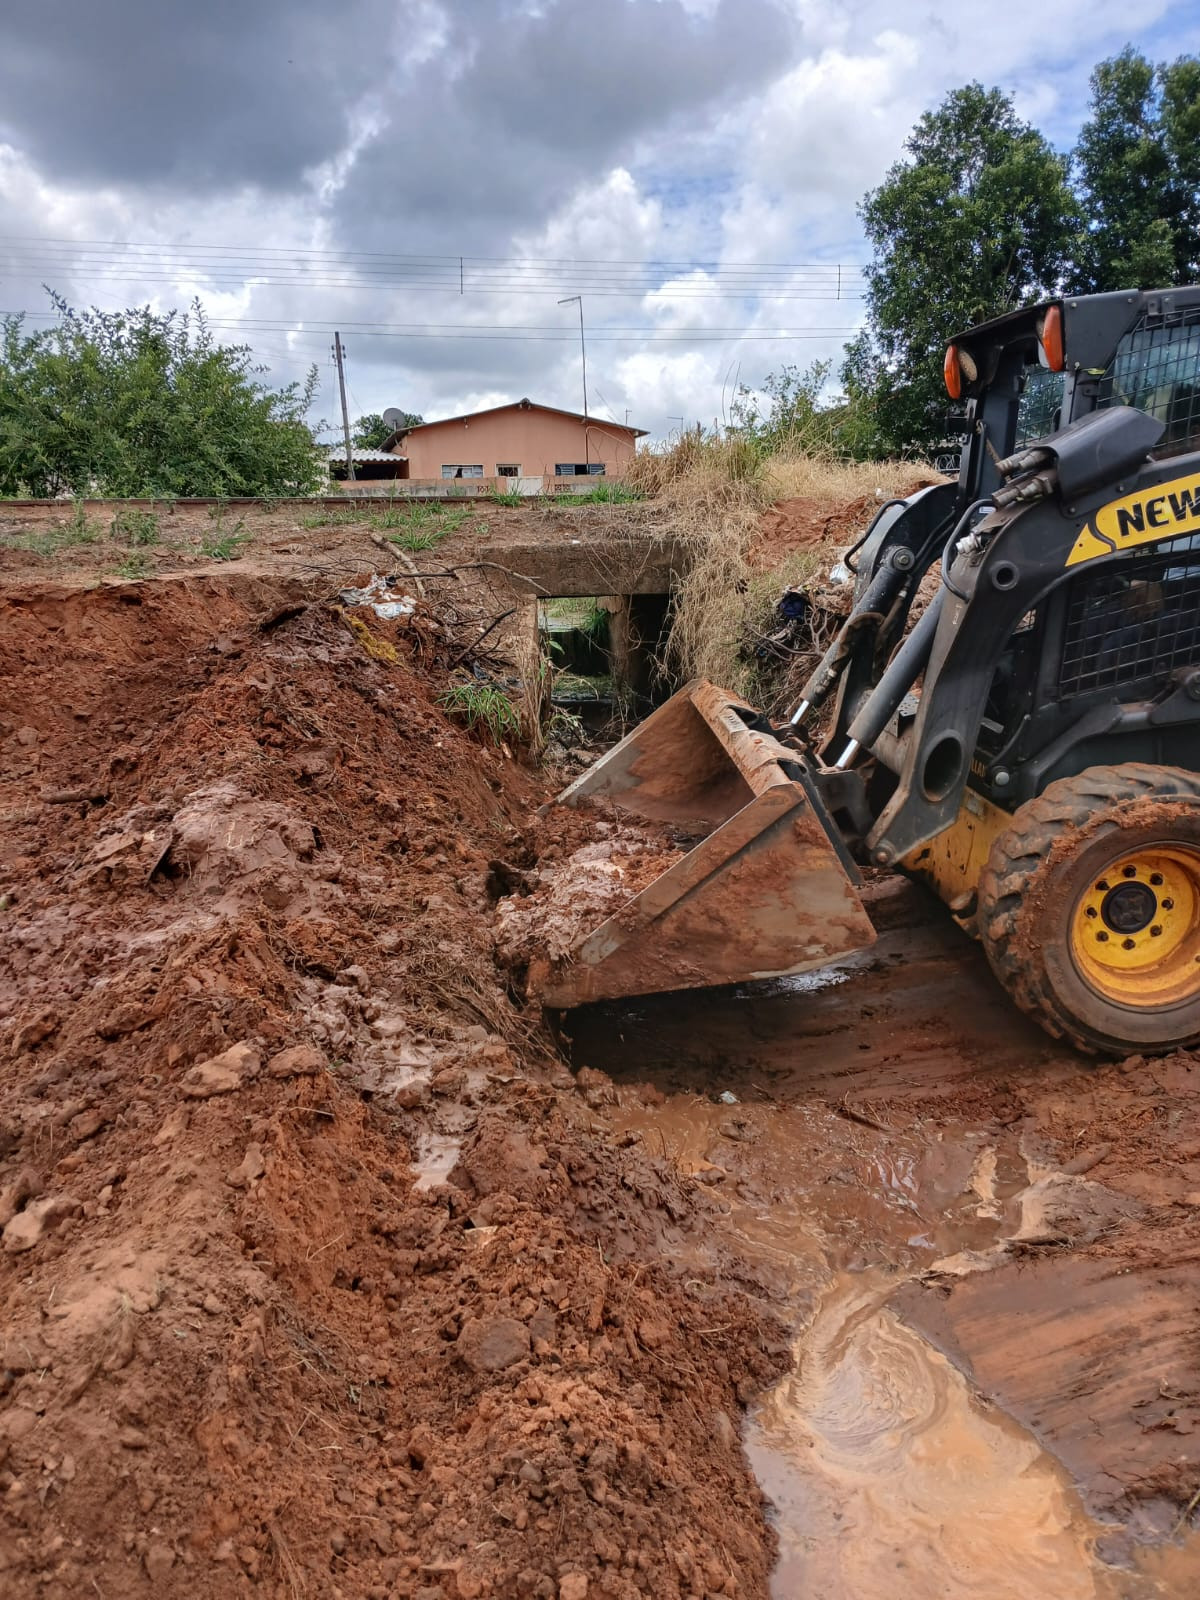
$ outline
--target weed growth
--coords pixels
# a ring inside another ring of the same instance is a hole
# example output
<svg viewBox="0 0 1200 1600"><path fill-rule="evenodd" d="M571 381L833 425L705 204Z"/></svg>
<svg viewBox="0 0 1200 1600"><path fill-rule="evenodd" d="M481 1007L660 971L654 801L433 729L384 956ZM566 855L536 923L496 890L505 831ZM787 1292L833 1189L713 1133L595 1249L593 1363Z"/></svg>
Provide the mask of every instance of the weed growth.
<svg viewBox="0 0 1200 1600"><path fill-rule="evenodd" d="M133 549L113 571L117 576L128 579L140 579L147 576L150 568L149 558L143 549Z"/></svg>
<svg viewBox="0 0 1200 1600"><path fill-rule="evenodd" d="M160 542L159 518L155 512L131 507L126 507L117 511L111 521L111 534L113 539L134 548L156 545Z"/></svg>
<svg viewBox="0 0 1200 1600"><path fill-rule="evenodd" d="M594 487L581 494L569 496L567 501L572 504L624 504L634 502L644 498L643 491L634 484L618 480L601 480Z"/></svg>
<svg viewBox="0 0 1200 1600"><path fill-rule="evenodd" d="M301 518L301 527L309 530L321 528L349 526L365 520L363 513L355 510L327 509Z"/></svg>
<svg viewBox="0 0 1200 1600"><path fill-rule="evenodd" d="M78 499L74 504L71 519L65 523L48 527L43 531L0 535L0 543L9 548L24 550L40 556L49 556L68 548L97 543L101 537L101 526L88 518L84 502Z"/></svg>
<svg viewBox="0 0 1200 1600"><path fill-rule="evenodd" d="M451 685L438 696L438 702L450 716L465 723L469 731L484 730L497 745L507 740L520 738L522 718L508 693L492 684L471 680Z"/></svg>
<svg viewBox="0 0 1200 1600"><path fill-rule="evenodd" d="M239 518L234 527L202 545L203 554L213 560L224 562L234 561L241 558L241 547L251 539L250 533L244 529L244 520Z"/></svg>
<svg viewBox="0 0 1200 1600"><path fill-rule="evenodd" d="M452 507L437 501L403 506L393 505L370 517L370 526L377 530L383 531L390 542L407 551L417 553L433 549L448 535L458 530L471 516L470 508L460 506Z"/></svg>

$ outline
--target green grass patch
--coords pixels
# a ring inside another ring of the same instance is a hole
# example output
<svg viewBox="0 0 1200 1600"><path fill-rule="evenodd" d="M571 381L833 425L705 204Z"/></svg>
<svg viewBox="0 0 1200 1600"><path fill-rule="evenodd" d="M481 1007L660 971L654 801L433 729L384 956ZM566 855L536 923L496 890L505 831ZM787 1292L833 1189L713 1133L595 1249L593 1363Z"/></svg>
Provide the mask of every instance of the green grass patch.
<svg viewBox="0 0 1200 1600"><path fill-rule="evenodd" d="M135 549L130 552L119 565L112 570L115 575L127 579L140 579L146 577L150 570L150 559L143 549Z"/></svg>
<svg viewBox="0 0 1200 1600"><path fill-rule="evenodd" d="M309 515L301 519L301 527L309 530L321 528L349 526L366 520L363 512L349 509L326 509L320 512Z"/></svg>
<svg viewBox="0 0 1200 1600"><path fill-rule="evenodd" d="M522 494L520 490L513 489L511 490L493 490L485 497L492 503L503 506L514 508L519 507L525 503L530 497Z"/></svg>
<svg viewBox="0 0 1200 1600"><path fill-rule="evenodd" d="M133 548L157 545L160 541L159 519L155 512L132 507L126 507L119 510L112 518L110 531L114 540L124 543Z"/></svg>
<svg viewBox="0 0 1200 1600"><path fill-rule="evenodd" d="M567 503L580 504L624 504L639 501L644 497L640 490L624 482L600 480L595 487L581 494L570 495L566 496Z"/></svg>
<svg viewBox="0 0 1200 1600"><path fill-rule="evenodd" d="M393 505L370 516L370 527L385 533L388 540L404 550L415 553L433 549L447 536L462 527L473 516L469 507L449 507L442 501L403 506Z"/></svg>
<svg viewBox="0 0 1200 1600"><path fill-rule="evenodd" d="M233 561L241 558L241 547L250 540L251 534L245 530L243 519L239 518L233 528L226 531L220 531L218 536L202 544L202 553L210 559L223 562Z"/></svg>
<svg viewBox="0 0 1200 1600"><path fill-rule="evenodd" d="M3 543L11 548L24 550L40 556L49 556L70 548L95 544L102 539L102 526L87 516L85 503L81 500L75 500L70 521L41 531L3 536Z"/></svg>
<svg viewBox="0 0 1200 1600"><path fill-rule="evenodd" d="M410 553L419 553L434 549L440 542L443 536L442 531L437 529L415 529L408 532L395 532L385 535L388 542Z"/></svg>
<svg viewBox="0 0 1200 1600"><path fill-rule="evenodd" d="M521 731L520 714L508 694L494 685L471 680L453 685L438 695L438 702L450 716L465 723L468 731L485 731L496 745L508 739L518 739Z"/></svg>

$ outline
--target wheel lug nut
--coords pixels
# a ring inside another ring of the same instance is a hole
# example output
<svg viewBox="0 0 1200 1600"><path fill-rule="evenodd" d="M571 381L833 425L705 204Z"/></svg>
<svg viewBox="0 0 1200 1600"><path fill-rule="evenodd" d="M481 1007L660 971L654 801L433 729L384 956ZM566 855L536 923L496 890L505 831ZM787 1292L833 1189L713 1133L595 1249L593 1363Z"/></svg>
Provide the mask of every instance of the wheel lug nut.
<svg viewBox="0 0 1200 1600"><path fill-rule="evenodd" d="M1110 888L1108 881L1102 878L1096 885L1096 892L1105 892Z"/></svg>
<svg viewBox="0 0 1200 1600"><path fill-rule="evenodd" d="M1152 886L1161 886L1164 880L1162 874L1158 873L1154 873L1150 875L1149 881Z"/></svg>
<svg viewBox="0 0 1200 1600"><path fill-rule="evenodd" d="M1093 919L1098 916L1098 912L1096 908L1090 906L1086 908L1086 916Z"/></svg>
<svg viewBox="0 0 1200 1600"><path fill-rule="evenodd" d="M1123 875L1127 879L1136 877L1137 873L1137 870L1135 866L1130 865L1125 867L1122 869Z"/></svg>
<svg viewBox="0 0 1200 1600"><path fill-rule="evenodd" d="M1107 942L1109 938L1108 932L1102 930L1097 933L1096 937L1098 942Z"/></svg>
<svg viewBox="0 0 1200 1600"><path fill-rule="evenodd" d="M1164 898L1161 902L1162 909L1169 911L1174 909L1174 901L1169 898Z"/></svg>
<svg viewBox="0 0 1200 1600"><path fill-rule="evenodd" d="M1160 937L1163 931L1161 925L1153 925L1150 929L1150 935L1153 937Z"/></svg>
<svg viewBox="0 0 1200 1600"><path fill-rule="evenodd" d="M1132 950L1136 947L1134 939L1130 938L1123 939L1123 948L1126 950Z"/></svg>

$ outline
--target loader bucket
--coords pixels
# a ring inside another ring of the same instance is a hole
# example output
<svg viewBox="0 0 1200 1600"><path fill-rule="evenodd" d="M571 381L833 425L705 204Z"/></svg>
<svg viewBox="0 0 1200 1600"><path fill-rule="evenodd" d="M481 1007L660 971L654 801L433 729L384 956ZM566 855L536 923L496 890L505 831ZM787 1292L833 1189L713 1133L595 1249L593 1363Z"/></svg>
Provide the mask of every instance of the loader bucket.
<svg viewBox="0 0 1200 1600"><path fill-rule="evenodd" d="M700 842L599 926L582 934L565 960L531 974L531 986L546 1006L565 1008L597 1000L799 974L874 942L875 933L856 890L860 879L798 753L762 730L762 719L738 698L701 679L682 689L562 793L558 804L599 796L629 814L667 823Z"/></svg>

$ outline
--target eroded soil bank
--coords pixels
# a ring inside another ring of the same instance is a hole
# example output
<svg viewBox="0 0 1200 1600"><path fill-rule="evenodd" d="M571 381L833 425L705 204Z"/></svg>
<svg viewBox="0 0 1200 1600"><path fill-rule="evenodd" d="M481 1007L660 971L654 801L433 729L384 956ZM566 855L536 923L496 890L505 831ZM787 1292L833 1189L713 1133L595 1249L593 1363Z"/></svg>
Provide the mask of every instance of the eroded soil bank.
<svg viewBox="0 0 1200 1600"><path fill-rule="evenodd" d="M0 1298L6 1310L0 1370L0 1591L6 1596L408 1596L765 1595L774 1546L736 1431L741 1407L787 1366L786 1332L760 1301L671 1261L707 1230L715 1202L658 1155L617 1145L595 1120L532 1017L513 1005L492 955L493 902L513 864L533 858L528 821L541 794L515 763L466 738L435 707L448 663L430 632L369 617L370 639L304 583L236 574L79 589L9 587L0 602L0 901L4 938L0 961Z"/></svg>

